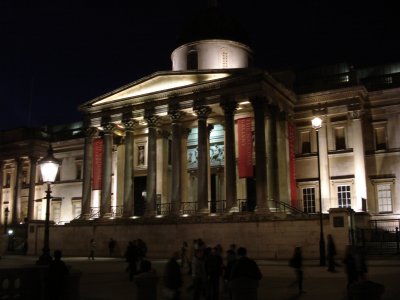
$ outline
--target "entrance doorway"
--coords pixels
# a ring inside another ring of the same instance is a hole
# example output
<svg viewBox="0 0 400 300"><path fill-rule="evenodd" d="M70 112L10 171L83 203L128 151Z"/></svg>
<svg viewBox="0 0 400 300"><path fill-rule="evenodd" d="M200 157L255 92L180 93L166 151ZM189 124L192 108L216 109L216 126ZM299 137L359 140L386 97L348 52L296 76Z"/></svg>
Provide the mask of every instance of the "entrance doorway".
<svg viewBox="0 0 400 300"><path fill-rule="evenodd" d="M146 176L141 176L139 177L135 177L134 180L134 215L137 216L143 216L145 211L146 205L146 197L145 199L146 194L147 178Z"/></svg>
<svg viewBox="0 0 400 300"><path fill-rule="evenodd" d="M255 177L248 177L250 178L246 178L246 188L247 200L245 206L244 208L243 206L243 210L248 211L254 211L256 204L256 181Z"/></svg>

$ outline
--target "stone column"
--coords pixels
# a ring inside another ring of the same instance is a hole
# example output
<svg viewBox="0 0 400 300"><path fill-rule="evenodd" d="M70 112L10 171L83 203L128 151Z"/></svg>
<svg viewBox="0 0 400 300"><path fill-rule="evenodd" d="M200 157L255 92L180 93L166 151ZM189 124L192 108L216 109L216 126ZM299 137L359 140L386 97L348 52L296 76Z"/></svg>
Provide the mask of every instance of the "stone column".
<svg viewBox="0 0 400 300"><path fill-rule="evenodd" d="M123 217L130 217L134 215L134 161L134 127L139 123L132 119L123 121L125 128L125 148L124 171L124 183L123 206Z"/></svg>
<svg viewBox="0 0 400 300"><path fill-rule="evenodd" d="M172 123L172 133L171 156L172 171L171 186L171 195L170 193L171 210L172 214L178 215L179 213L181 202L181 158L182 154L181 150L181 126L180 121L184 113L180 111L173 111L169 113Z"/></svg>
<svg viewBox="0 0 400 300"><path fill-rule="evenodd" d="M157 126L159 117L155 115L146 115L145 118L147 122L148 126L148 148L147 146L148 153L147 176L146 199L146 206L145 215L155 215L156 203L156 190L157 158Z"/></svg>
<svg viewBox="0 0 400 300"><path fill-rule="evenodd" d="M328 207L331 207L330 200L331 199L330 192L330 183L329 160L328 154L327 135L327 126L326 122L323 122L321 127L316 134L318 134L319 149L320 171L319 169L320 175L320 182L321 196L322 212L327 211Z"/></svg>
<svg viewBox="0 0 400 300"><path fill-rule="evenodd" d="M225 166L224 170L225 176L225 186L226 206L226 210L231 212L238 211L237 197L236 170L235 138L234 116L237 106L237 102L226 102L221 104L224 111L225 143L224 156Z"/></svg>
<svg viewBox="0 0 400 300"><path fill-rule="evenodd" d="M90 127L85 130L84 153L83 177L82 190L81 218L85 218L90 215L91 203L91 191L92 171L93 147L92 140L94 135L97 131L97 129Z"/></svg>
<svg viewBox="0 0 400 300"><path fill-rule="evenodd" d="M352 119L353 139L354 170L355 178L355 188L356 202L354 206L351 206L357 211L362 211L362 198L367 199L366 183L365 164L365 157L362 127L362 111L359 110L350 112L350 118Z"/></svg>
<svg viewBox="0 0 400 300"><path fill-rule="evenodd" d="M264 98L255 98L251 100L253 108L254 113L255 131L255 151L256 159L255 165L256 187L256 211L261 212L269 211L266 199L266 154L265 131L265 113Z"/></svg>
<svg viewBox="0 0 400 300"><path fill-rule="evenodd" d="M277 199L276 196L276 176L277 178L275 165L276 159L276 145L275 124L275 120L273 116L273 108L270 107L267 112L266 119L266 135L267 139L266 143L267 159L267 200L271 201L272 200Z"/></svg>
<svg viewBox="0 0 400 300"><path fill-rule="evenodd" d="M276 124L277 150L277 159L278 183L279 197L278 201L284 202L290 205L291 204L290 197L289 170L289 159L288 146L287 123L287 117L285 112L281 112L278 116Z"/></svg>
<svg viewBox="0 0 400 300"><path fill-rule="evenodd" d="M208 158L209 154L208 146L208 137L207 118L211 111L210 107L206 106L199 106L194 109L198 117L198 170L197 174L198 178L197 203L198 206L197 209L199 213L208 213L208 176L209 162Z"/></svg>
<svg viewBox="0 0 400 300"><path fill-rule="evenodd" d="M104 131L103 142L103 147L102 170L102 187L101 192L100 215L102 217L109 217L111 212L111 194L112 160L113 138L113 131L115 126L113 123L109 123L103 126Z"/></svg>
<svg viewBox="0 0 400 300"><path fill-rule="evenodd" d="M32 221L34 218L34 208L35 194L36 174L36 169L38 157L30 157L30 168L29 185L28 206L28 213L27 211L28 222Z"/></svg>
<svg viewBox="0 0 400 300"><path fill-rule="evenodd" d="M188 137L191 131L191 129L190 128L186 128L182 130L181 135L181 188L181 205L180 209L182 209L182 202L186 202L189 201L188 192L188 183L189 179L188 168L188 164L187 147Z"/></svg>
<svg viewBox="0 0 400 300"><path fill-rule="evenodd" d="M21 206L21 201L20 197L22 180L22 166L23 162L22 158L16 158L15 161L17 166L16 169L16 178L14 188L13 202L12 217L12 224L15 225L19 224L20 220Z"/></svg>

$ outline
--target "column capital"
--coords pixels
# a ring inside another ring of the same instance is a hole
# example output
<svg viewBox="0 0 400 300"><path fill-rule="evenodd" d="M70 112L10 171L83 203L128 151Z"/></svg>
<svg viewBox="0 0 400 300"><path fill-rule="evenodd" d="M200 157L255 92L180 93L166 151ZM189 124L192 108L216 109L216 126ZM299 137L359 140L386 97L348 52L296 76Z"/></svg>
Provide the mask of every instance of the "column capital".
<svg viewBox="0 0 400 300"><path fill-rule="evenodd" d="M207 119L208 115L212 112L211 108L208 106L197 106L199 107L194 107L193 111L194 110L198 117L198 119Z"/></svg>
<svg viewBox="0 0 400 300"><path fill-rule="evenodd" d="M174 110L175 111L171 111L168 113L170 118L171 118L172 123L176 123L186 114L182 111Z"/></svg>
<svg viewBox="0 0 400 300"><path fill-rule="evenodd" d="M98 129L94 127L88 127L84 129L84 133L85 137L87 137L91 138L95 136L98 132Z"/></svg>
<svg viewBox="0 0 400 300"><path fill-rule="evenodd" d="M182 131L182 135L186 138L188 137L191 132L192 129L190 128L183 128Z"/></svg>
<svg viewBox="0 0 400 300"><path fill-rule="evenodd" d="M108 123L104 125L103 126L103 130L104 134L109 134L110 136L113 132L115 127L115 124L113 123Z"/></svg>
<svg viewBox="0 0 400 300"><path fill-rule="evenodd" d="M149 128L150 128L153 127L151 128L157 127L159 119L159 116L155 115L148 115L143 118L146 120L146 121Z"/></svg>
<svg viewBox="0 0 400 300"><path fill-rule="evenodd" d="M361 119L364 114L364 111L362 110L352 110L354 111L349 111L348 114L350 119L353 120L357 119Z"/></svg>
<svg viewBox="0 0 400 300"><path fill-rule="evenodd" d="M237 103L235 102L229 102L223 101L225 102L221 102L220 105L223 109L226 115L233 115L237 109Z"/></svg>
<svg viewBox="0 0 400 300"><path fill-rule="evenodd" d="M125 119L127 120L123 120L123 124L124 126L126 131L133 131L136 126L138 125L138 121L137 121L133 119Z"/></svg>

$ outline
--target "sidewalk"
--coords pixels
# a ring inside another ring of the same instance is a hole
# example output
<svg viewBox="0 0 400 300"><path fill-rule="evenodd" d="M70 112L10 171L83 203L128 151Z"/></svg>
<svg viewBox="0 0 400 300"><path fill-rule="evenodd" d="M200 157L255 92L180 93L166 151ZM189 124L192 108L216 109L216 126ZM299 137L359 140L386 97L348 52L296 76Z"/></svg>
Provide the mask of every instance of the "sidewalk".
<svg viewBox="0 0 400 300"><path fill-rule="evenodd" d="M306 260L304 270L304 286L306 293L297 298L296 287L290 287L290 283L294 280L293 270L287 266L287 261L257 260L263 275L258 292L260 300L280 300L293 299L316 300L340 300L345 299L346 276L342 267L338 268L338 273L328 273L325 267L320 267L317 260ZM63 260L74 269L82 270L80 300L125 300L130 299L135 300L135 283L128 281L128 275L125 271L127 262L120 258L98 258L94 261L90 261L85 257L67 257ZM368 276L371 280L385 285L385 293L382 299L387 300L395 300L400 299L400 259L394 258L368 261L369 271ZM0 268L34 264L37 259L36 257L15 256L4 256L0 261ZM192 296L185 290L191 283L190 276L184 275L184 287L181 300L189 300ZM162 276L166 260L151 260L159 276ZM158 289L159 300L161 299L162 277Z"/></svg>

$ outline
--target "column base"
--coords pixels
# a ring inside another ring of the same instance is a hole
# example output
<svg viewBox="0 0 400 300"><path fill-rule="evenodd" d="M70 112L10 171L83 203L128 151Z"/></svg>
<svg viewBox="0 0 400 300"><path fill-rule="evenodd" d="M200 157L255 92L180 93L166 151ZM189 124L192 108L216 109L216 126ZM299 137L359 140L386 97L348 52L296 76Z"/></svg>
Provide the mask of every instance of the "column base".
<svg viewBox="0 0 400 300"><path fill-rule="evenodd" d="M238 213L239 211L239 207L237 206L233 206L235 207L231 207L228 211L228 213L232 214L233 213Z"/></svg>
<svg viewBox="0 0 400 300"><path fill-rule="evenodd" d="M203 208L201 209L200 209L196 211L196 214L201 215L206 215L210 214L210 212L208 208Z"/></svg>
<svg viewBox="0 0 400 300"><path fill-rule="evenodd" d="M254 211L255 213L262 214L270 214L271 212L269 208L267 207L256 207Z"/></svg>

